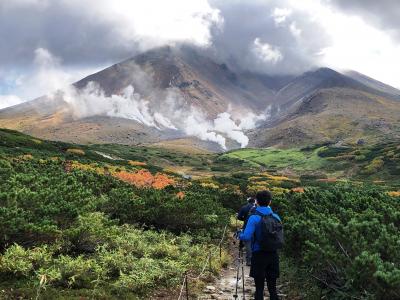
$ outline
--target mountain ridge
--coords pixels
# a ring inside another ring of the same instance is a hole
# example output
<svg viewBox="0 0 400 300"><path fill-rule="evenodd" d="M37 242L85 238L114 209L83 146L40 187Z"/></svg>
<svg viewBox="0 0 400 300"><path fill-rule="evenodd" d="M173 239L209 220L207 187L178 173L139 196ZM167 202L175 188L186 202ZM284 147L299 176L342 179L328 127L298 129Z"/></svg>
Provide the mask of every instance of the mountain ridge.
<svg viewBox="0 0 400 300"><path fill-rule="evenodd" d="M229 149L247 145L246 138L251 146L287 146L341 138L351 140L372 133L368 128L358 128L357 135L353 129L346 134L337 136L320 134L317 128L310 128L308 122L318 127L326 116L339 119L353 115L372 124L376 118L373 112L360 114L362 102L372 106L384 123L391 122L397 131L398 120L393 117L392 111L398 112L400 91L359 73L347 75L328 68L317 68L296 76L278 76L246 72L235 72L224 63L217 62L189 47L162 47L145 52L86 77L73 84L77 92L70 97L74 105L68 102L62 94L50 98L45 96L13 107L0 110L0 126L19 130L42 138L84 143L115 143L128 144L157 143L178 139L193 138L194 145L201 140L209 140L211 149L215 149L214 142L224 140ZM106 108L97 115L89 110L105 104ZM381 107L390 107L391 111L383 111ZM87 111L87 115L81 115L79 110ZM73 107L80 113L74 115ZM337 99L336 105L331 99Z"/></svg>

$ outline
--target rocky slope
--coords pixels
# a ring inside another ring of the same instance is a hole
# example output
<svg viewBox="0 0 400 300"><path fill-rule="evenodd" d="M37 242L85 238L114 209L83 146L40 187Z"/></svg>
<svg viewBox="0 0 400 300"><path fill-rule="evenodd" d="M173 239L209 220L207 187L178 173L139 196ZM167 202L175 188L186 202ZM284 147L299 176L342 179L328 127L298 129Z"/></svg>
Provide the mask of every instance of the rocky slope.
<svg viewBox="0 0 400 300"><path fill-rule="evenodd" d="M355 141L359 139L376 140L383 136L398 137L400 102L400 91L356 72L340 73L327 68L312 70L298 76L277 76L261 74L235 72L223 63L217 62L193 48L183 46L178 48L166 47L151 50L89 76L75 83L72 94L61 93L51 96L47 96L0 111L0 126L17 130L47 139L84 143L121 143L125 144L162 143L172 144L184 139L185 143L215 150L221 149L222 144L229 149L247 145L254 146L289 146L330 141Z"/></svg>

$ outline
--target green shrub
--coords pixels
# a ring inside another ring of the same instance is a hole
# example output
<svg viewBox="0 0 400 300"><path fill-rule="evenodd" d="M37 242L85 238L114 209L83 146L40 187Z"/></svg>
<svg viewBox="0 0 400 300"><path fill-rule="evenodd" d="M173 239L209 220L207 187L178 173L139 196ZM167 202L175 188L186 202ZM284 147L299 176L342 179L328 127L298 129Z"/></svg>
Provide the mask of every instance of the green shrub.
<svg viewBox="0 0 400 300"><path fill-rule="evenodd" d="M305 193L290 193L274 198L274 204L284 220L286 239L284 252L289 256L297 259L297 262L305 268L322 283L329 293L329 299L348 299L352 297L378 299L397 299L400 294L400 258L398 233L400 229L400 202L390 197L381 189L373 187L361 187L350 185L336 185L322 189L316 188L306 189Z"/></svg>
<svg viewBox="0 0 400 300"><path fill-rule="evenodd" d="M51 260L54 251L50 250L48 246L39 247L32 249L25 249L19 245L15 244L7 248L4 254L0 258L0 274L4 275L11 274L18 276L29 276L40 266L49 264Z"/></svg>
<svg viewBox="0 0 400 300"><path fill-rule="evenodd" d="M383 168L384 162L381 157L376 157L378 158L374 158L369 165L366 166L363 171L364 174L373 174L377 172Z"/></svg>
<svg viewBox="0 0 400 300"><path fill-rule="evenodd" d="M356 155L355 158L356 161L362 161L366 160L366 156L364 155L359 154L361 155Z"/></svg>

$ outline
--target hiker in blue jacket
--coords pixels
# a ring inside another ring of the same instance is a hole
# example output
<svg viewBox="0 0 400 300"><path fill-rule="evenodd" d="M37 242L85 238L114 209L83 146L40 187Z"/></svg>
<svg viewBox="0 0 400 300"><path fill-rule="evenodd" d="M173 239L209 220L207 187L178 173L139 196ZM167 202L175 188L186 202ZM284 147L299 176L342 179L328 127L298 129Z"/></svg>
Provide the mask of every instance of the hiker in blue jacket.
<svg viewBox="0 0 400 300"><path fill-rule="evenodd" d="M250 216L243 232L239 236L240 241L252 241L252 255L250 272L250 276L254 278L256 289L255 296L255 300L260 300L264 299L264 283L266 279L271 300L277 300L278 298L276 287L276 281L279 276L279 258L277 250L271 251L266 251L261 249L260 242L262 238L261 228L262 218L259 214L266 215L271 215L280 222L281 220L279 216L273 212L269 205L270 205L272 198L270 191L261 191L256 194L256 206L255 213Z"/></svg>

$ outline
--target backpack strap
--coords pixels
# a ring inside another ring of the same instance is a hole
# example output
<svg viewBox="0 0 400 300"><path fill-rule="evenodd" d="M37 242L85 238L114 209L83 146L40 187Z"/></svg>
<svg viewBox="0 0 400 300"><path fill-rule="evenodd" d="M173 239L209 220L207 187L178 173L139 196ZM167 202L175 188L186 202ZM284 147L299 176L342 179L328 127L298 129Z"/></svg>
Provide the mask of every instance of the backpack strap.
<svg viewBox="0 0 400 300"><path fill-rule="evenodd" d="M270 216L274 218L276 220L281 223L281 221L277 218L275 217L273 212L272 212L269 214L263 214L260 212L256 210L255 210L253 214L251 215L257 215L261 217L262 218L266 216Z"/></svg>

